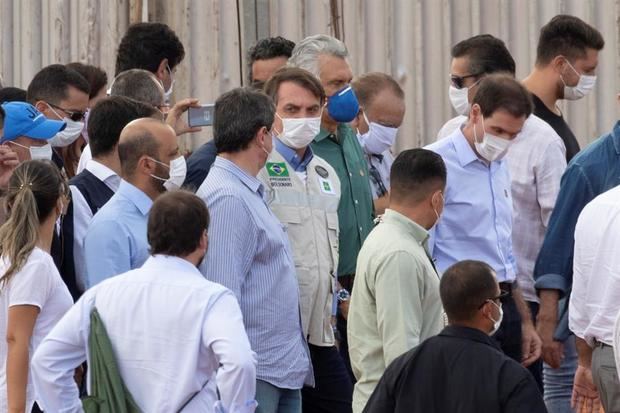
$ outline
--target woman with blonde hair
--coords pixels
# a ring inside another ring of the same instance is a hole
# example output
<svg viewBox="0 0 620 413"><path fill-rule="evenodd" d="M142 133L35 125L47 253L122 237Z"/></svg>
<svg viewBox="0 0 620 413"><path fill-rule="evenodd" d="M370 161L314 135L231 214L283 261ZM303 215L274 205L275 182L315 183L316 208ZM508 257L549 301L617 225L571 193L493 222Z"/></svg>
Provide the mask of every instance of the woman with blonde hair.
<svg viewBox="0 0 620 413"><path fill-rule="evenodd" d="M16 168L10 179L5 199L8 218L0 228L0 412L32 412L36 397L30 378L30 358L41 341L64 314L72 306L72 298L53 262L50 250L56 223L68 202L68 188L58 169L51 162L35 160L23 163Z"/></svg>

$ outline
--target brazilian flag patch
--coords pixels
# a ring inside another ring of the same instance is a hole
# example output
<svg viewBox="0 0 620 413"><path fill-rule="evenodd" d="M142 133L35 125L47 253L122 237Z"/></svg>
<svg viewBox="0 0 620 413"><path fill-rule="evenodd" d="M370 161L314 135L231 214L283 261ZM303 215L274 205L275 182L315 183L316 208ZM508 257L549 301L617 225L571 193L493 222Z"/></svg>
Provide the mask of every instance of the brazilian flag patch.
<svg viewBox="0 0 620 413"><path fill-rule="evenodd" d="M269 176L274 177L289 177L289 173L285 163L282 163L268 162L265 167L266 167Z"/></svg>

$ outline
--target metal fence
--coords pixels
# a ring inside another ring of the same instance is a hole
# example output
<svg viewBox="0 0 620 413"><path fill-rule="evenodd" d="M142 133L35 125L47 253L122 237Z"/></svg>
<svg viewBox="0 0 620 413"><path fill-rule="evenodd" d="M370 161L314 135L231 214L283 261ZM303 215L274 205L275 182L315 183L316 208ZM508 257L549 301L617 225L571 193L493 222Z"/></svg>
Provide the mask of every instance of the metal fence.
<svg viewBox="0 0 620 413"><path fill-rule="evenodd" d="M550 18L559 13L573 14L591 23L603 33L607 44L600 57L597 88L591 96L562 108L582 145L611 129L619 115L616 93L620 92L619 22L620 0L0 0L0 68L5 84L25 87L36 72L47 64L80 61L101 66L112 77L117 44L131 21L161 21L171 25L186 46L187 56L178 69L175 97L194 96L211 103L219 94L242 84L247 77L246 51L257 39L271 35L282 35L296 42L310 34L325 33L340 37L350 49L352 65L355 75L371 71L381 71L394 75L406 92L407 112L397 145L399 150L432 142L440 126L453 115L447 93L451 45L477 33L490 33L505 40L517 63L517 76L521 78L527 75L534 62L538 31ZM183 144L193 148L209 137L210 131L206 130L201 134L186 138Z"/></svg>

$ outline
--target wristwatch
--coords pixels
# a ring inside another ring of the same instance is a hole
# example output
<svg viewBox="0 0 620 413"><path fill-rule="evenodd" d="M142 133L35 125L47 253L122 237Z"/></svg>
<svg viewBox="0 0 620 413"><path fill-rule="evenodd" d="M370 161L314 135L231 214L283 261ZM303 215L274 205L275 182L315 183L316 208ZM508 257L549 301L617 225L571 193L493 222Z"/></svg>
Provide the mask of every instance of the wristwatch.
<svg viewBox="0 0 620 413"><path fill-rule="evenodd" d="M349 292L346 289L342 288L336 292L336 296L339 303L345 302L349 300L351 296Z"/></svg>

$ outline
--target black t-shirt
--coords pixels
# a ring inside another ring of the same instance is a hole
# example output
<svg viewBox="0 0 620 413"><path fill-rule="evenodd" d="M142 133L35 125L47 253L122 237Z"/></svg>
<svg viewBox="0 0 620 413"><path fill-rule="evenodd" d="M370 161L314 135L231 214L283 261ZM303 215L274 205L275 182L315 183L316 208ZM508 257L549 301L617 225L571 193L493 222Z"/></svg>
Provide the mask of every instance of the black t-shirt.
<svg viewBox="0 0 620 413"><path fill-rule="evenodd" d="M561 138L565 144L567 163L581 150L579 144L574 134L564 119L562 115L558 115L551 111L536 95L532 94L534 105L534 114L549 124Z"/></svg>

